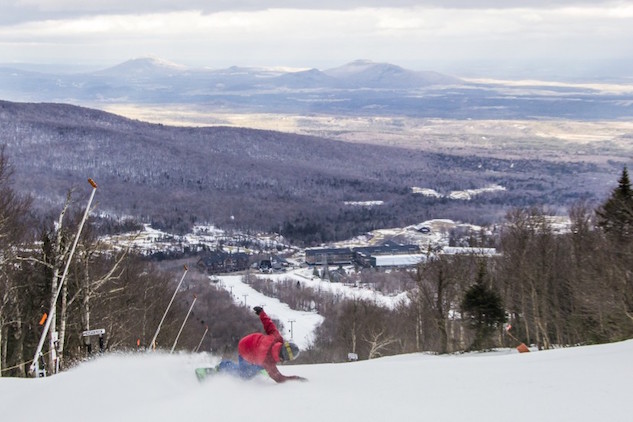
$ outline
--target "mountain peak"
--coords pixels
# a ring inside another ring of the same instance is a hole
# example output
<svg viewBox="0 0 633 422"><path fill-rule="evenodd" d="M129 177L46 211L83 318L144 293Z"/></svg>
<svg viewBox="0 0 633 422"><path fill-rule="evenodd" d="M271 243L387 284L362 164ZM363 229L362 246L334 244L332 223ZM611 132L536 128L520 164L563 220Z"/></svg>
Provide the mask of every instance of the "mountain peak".
<svg viewBox="0 0 633 422"><path fill-rule="evenodd" d="M387 63L378 63L370 60L360 59L339 67L327 70L323 73L346 82L352 86L360 87L402 89L437 84L446 84L459 83L458 78L453 78L434 72L425 72L409 70L393 64Z"/></svg>
<svg viewBox="0 0 633 422"><path fill-rule="evenodd" d="M144 57L136 58L124 62L120 64L104 70L98 73L109 75L138 76L149 76L163 74L169 74L186 71L188 67L154 56L148 56Z"/></svg>
<svg viewBox="0 0 633 422"><path fill-rule="evenodd" d="M368 59L357 59L347 64L347 65L362 66L372 65L377 64L377 63L372 60Z"/></svg>
<svg viewBox="0 0 633 422"><path fill-rule="evenodd" d="M361 59L363 60L355 60L342 66L326 70L325 73L336 78L343 78L356 77L361 74L391 71L399 71L406 72L405 69L395 65L387 63L377 63L373 61Z"/></svg>

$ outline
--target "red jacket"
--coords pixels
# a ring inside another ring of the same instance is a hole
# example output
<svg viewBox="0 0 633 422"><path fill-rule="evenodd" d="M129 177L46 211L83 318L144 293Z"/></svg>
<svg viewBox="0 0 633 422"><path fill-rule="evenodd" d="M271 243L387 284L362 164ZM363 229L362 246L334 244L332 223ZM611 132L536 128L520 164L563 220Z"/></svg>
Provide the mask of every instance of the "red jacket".
<svg viewBox="0 0 633 422"><path fill-rule="evenodd" d="M276 363L280 361L279 353L284 341L272 320L271 320L263 310L259 313L259 317L263 325L266 334L256 333L250 334L241 339L238 345L238 352L241 357L250 363L263 367L272 379L279 383L294 379L299 380L304 379L297 376L285 376L281 374L277 368Z"/></svg>

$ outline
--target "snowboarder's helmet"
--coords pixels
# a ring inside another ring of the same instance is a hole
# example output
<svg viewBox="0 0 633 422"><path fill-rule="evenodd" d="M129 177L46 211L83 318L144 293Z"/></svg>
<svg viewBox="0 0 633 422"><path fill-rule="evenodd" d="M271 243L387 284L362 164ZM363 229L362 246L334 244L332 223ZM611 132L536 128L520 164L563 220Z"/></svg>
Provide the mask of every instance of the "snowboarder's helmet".
<svg viewBox="0 0 633 422"><path fill-rule="evenodd" d="M298 346L294 343L285 341L280 349L280 356L283 361L288 361L296 359L300 353Z"/></svg>

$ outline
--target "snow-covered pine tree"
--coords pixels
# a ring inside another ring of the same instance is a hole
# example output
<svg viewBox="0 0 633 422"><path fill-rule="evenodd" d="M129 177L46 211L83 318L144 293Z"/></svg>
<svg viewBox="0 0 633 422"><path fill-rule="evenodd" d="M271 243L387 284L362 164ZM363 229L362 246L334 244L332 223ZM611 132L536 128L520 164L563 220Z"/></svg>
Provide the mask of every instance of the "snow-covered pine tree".
<svg viewBox="0 0 633 422"><path fill-rule="evenodd" d="M627 168L624 166L621 176L618 181L618 185L613 191L610 197L596 210L597 222L598 227L602 229L609 239L614 241L619 244L624 243L629 243L633 238L633 194Z"/></svg>
<svg viewBox="0 0 633 422"><path fill-rule="evenodd" d="M479 350L488 348L490 338L496 328L505 321L505 312L500 295L485 283L486 271L485 264L481 263L479 269L476 281L466 292L462 301L461 307L467 321L468 325L475 333L475 337L469 349L472 350Z"/></svg>

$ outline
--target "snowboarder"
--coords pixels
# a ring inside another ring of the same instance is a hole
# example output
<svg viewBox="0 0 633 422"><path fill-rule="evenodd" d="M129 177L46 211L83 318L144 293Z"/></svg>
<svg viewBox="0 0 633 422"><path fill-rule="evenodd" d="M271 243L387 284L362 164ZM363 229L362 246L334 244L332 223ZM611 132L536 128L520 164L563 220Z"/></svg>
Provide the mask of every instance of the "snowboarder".
<svg viewBox="0 0 633 422"><path fill-rule="evenodd" d="M272 379L279 383L291 380L308 381L304 378L299 376L286 376L280 373L276 364L281 361L288 361L296 359L300 352L299 348L292 342L284 341L276 326L260 306L255 306L254 310L262 322L266 334L258 333L252 333L242 338L238 345L238 363L231 361L221 361L216 370L221 373L230 373L246 379L252 378L264 369Z"/></svg>

